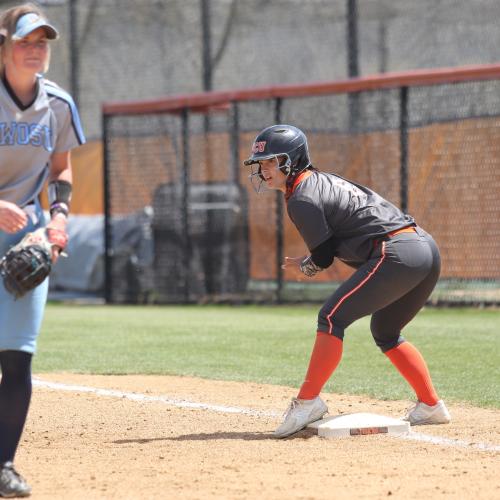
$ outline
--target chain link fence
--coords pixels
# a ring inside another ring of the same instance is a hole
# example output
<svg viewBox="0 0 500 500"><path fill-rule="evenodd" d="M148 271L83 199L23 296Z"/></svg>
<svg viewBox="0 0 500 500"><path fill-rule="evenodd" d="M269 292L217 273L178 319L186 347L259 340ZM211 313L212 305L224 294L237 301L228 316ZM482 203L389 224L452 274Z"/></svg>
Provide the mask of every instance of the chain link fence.
<svg viewBox="0 0 500 500"><path fill-rule="evenodd" d="M109 106L105 111L107 266L107 299L111 302L193 302L209 300L254 301L323 300L335 286L353 271L339 261L313 280L298 281L280 268L285 255L299 257L308 251L285 213L281 192L254 193L242 164L258 131L273 123L297 123L308 136L312 163L321 170L332 172L369 186L408 213L437 240L443 259L442 277L431 299L434 303L461 304L500 304L500 242L498 193L500 188L500 67L496 65L496 79L482 81L481 77L460 82L458 76L444 72L440 83L421 85L421 73L413 84L408 78L398 83L374 79L361 88L333 87L318 94L316 88L274 89L274 99L267 92L206 94L188 103L189 97L169 100L170 112L158 112L151 103ZM140 263L133 248L117 259L118 244L114 227L119 220L134 220L144 212L151 215L142 227L154 246L152 260Z"/></svg>
<svg viewBox="0 0 500 500"><path fill-rule="evenodd" d="M265 100L232 108L232 103L208 115L190 113L186 123L175 114L110 119L106 141L112 197L106 201L116 234L130 235L130 214L134 213L132 248L124 246L121 279L130 280L116 290L126 290L115 300L148 301L150 285L155 279L155 243L162 231L169 231L164 219L187 237L198 263L190 278L199 297L218 291L234 295L243 288L262 287L274 297L292 297L296 285L281 275L278 263L281 248L300 249L286 221L281 234L253 222L274 215L281 221L283 208L273 195L257 199L249 192L238 162L257 129L277 121L289 121L303 128L311 139L315 164L367 184L417 217L420 223L438 235L446 263L441 297L459 302L497 302L499 239L495 226L498 216L498 81L461 83L410 89L406 97L408 134L401 141L401 89L277 101ZM71 92L78 103L87 138L99 142L102 137L101 105L108 100L134 101L195 92L338 80L378 73L498 62L500 58L500 3L496 0L403 0L396 2L389 0L46 0L38 2L61 33L61 40L54 43L49 77ZM177 273L178 290L160 289L162 301L185 296L187 274L177 267L165 273ZM197 231L187 234L188 201L168 184L182 185L196 207ZM261 259L248 243L260 238L272 243L270 258ZM221 253L209 249L237 237L242 242L236 261L226 247ZM244 269L242 280L232 286L220 276L230 276L235 269ZM165 259L172 263L180 248L161 248ZM344 278L342 268L324 276L333 281ZM22 3L0 0L0 10ZM236 139L229 131L237 122L240 131ZM406 177L401 177L401 160L406 163ZM207 240L207 227L215 236Z"/></svg>

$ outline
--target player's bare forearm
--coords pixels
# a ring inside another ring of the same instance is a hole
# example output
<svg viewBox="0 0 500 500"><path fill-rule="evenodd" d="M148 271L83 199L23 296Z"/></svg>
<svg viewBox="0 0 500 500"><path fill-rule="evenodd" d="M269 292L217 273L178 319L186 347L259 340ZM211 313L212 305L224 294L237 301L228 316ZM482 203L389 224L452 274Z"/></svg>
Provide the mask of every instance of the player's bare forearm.
<svg viewBox="0 0 500 500"><path fill-rule="evenodd" d="M71 154L70 150L65 152L57 153L52 154L50 165L49 175L48 182L60 181L64 181L72 184L72 175Z"/></svg>
<svg viewBox="0 0 500 500"><path fill-rule="evenodd" d="M58 214L63 214L66 218L69 214L72 191L72 172L70 156L70 151L57 153L52 156L51 161L49 177L48 195L50 208L49 208L52 220Z"/></svg>
<svg viewBox="0 0 500 500"><path fill-rule="evenodd" d="M47 227L48 236L52 246L52 261L56 262L59 256L64 250L68 242L67 225L67 217L69 213L72 187L72 178L71 155L70 151L57 153L52 156L49 175L49 197L51 220Z"/></svg>

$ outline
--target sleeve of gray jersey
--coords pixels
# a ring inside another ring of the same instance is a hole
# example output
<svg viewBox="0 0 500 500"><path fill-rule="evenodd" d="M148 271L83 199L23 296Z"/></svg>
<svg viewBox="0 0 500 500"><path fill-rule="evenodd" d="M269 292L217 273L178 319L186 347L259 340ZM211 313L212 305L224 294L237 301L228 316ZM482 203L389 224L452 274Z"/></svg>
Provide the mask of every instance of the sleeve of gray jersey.
<svg viewBox="0 0 500 500"><path fill-rule="evenodd" d="M326 219L323 210L311 201L306 199L293 199L292 197L287 206L288 214L301 235L310 251L318 246L333 236L333 232Z"/></svg>
<svg viewBox="0 0 500 500"><path fill-rule="evenodd" d="M68 151L80 145L81 144L75 132L75 127L74 127L72 114L68 106L60 100L57 107L57 114L58 126L56 142L54 152L61 152Z"/></svg>

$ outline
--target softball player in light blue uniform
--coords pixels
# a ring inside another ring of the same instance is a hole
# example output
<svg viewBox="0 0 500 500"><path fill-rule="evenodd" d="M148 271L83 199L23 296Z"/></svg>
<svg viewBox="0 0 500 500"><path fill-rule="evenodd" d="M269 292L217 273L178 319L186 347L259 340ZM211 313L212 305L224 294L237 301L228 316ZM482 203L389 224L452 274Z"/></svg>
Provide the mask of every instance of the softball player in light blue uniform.
<svg viewBox="0 0 500 500"><path fill-rule="evenodd" d="M71 149L85 142L77 110L71 97L57 85L43 78L41 74L47 71L50 57L48 41L58 38L57 30L48 23L42 11L34 4L25 4L2 12L0 19L0 258L13 245L19 242L26 233L46 224L38 198L45 182L49 182L49 198L51 219L48 226L59 235L60 246L54 249L53 258L55 262L66 241L66 220L68 215L72 180L70 156ZM31 491L25 480L14 470L13 461L24 426L31 397L31 360L36 348L36 340L40 329L48 292L48 279L17 301L0 282L0 365L2 372L0 387L0 496L27 496Z"/></svg>

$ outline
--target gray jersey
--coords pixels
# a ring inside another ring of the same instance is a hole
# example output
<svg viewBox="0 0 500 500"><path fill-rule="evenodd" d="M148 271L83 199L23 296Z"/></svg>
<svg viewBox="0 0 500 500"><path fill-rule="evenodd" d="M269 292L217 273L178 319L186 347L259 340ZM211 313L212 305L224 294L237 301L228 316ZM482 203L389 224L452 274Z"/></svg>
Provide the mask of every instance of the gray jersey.
<svg viewBox="0 0 500 500"><path fill-rule="evenodd" d="M53 153L67 151L85 142L77 109L70 95L52 82L40 77L37 82L37 94L33 103L26 107L17 98L5 79L0 79L0 199L22 206L34 200L39 194L48 175L50 158Z"/></svg>
<svg viewBox="0 0 500 500"><path fill-rule="evenodd" d="M356 265L365 262L373 249L373 240L393 231L414 223L414 218L403 213L395 206L368 188L344 179L336 175L317 171L313 171L311 175L300 182L288 200L287 205L288 214L300 233L309 249L311 251L330 238L335 237L335 256L346 263Z"/></svg>

